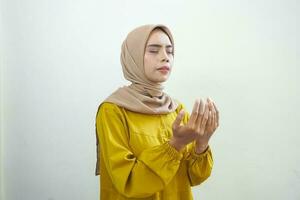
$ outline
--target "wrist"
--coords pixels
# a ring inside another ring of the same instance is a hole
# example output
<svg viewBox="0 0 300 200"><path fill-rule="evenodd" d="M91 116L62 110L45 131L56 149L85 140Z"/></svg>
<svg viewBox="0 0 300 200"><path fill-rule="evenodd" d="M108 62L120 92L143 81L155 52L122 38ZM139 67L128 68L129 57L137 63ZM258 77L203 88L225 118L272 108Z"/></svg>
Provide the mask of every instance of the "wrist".
<svg viewBox="0 0 300 200"><path fill-rule="evenodd" d="M195 148L195 153L197 154L201 154L202 153L208 148L208 144L206 143L207 144L196 143Z"/></svg>
<svg viewBox="0 0 300 200"><path fill-rule="evenodd" d="M185 146L186 145L182 144L175 139L173 137L169 142L169 144L173 147L178 151L181 151Z"/></svg>

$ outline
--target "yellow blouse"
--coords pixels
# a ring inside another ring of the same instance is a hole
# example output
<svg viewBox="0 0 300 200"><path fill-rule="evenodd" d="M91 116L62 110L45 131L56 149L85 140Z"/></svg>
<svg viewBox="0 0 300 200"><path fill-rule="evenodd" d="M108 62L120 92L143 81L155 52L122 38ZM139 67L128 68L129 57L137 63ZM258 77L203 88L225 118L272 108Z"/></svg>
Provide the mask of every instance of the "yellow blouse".
<svg viewBox="0 0 300 200"><path fill-rule="evenodd" d="M100 200L193 200L191 186L198 185L204 181L210 176L213 164L213 160L210 146L206 151L201 154L196 154L194 150L194 143L187 145L185 149L179 152L167 143L172 135L172 124L180 110L185 107L182 103L175 111L169 114L159 115L148 115L134 112L127 110L112 103L105 102L99 108L96 120L96 129L100 144ZM182 123L187 123L190 114L186 114Z"/></svg>

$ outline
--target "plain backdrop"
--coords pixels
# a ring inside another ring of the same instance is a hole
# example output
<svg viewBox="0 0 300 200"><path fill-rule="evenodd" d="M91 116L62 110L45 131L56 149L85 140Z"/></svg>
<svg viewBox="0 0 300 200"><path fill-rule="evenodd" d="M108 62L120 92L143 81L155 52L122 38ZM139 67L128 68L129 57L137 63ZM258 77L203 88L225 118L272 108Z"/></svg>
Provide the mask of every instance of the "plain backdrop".
<svg viewBox="0 0 300 200"><path fill-rule="evenodd" d="M1 122L1 172L1 200L86 200L99 199L99 177L94 176L96 156L95 135L95 116L99 103L117 88L129 83L123 78L120 61L121 44L129 31L138 26L150 23L159 23L167 25L174 34L175 44L175 58L173 71L165 86L165 91L185 104L188 111L191 111L195 99L210 97L215 101L220 111L220 126L210 141L214 158L214 166L211 177L201 185L193 188L195 199L212 200L266 200L300 200L300 127L299 34L300 3L296 0L229 0L225 1L203 0L153 0L149 1L133 0L2 0L0 5L0 9Z"/></svg>

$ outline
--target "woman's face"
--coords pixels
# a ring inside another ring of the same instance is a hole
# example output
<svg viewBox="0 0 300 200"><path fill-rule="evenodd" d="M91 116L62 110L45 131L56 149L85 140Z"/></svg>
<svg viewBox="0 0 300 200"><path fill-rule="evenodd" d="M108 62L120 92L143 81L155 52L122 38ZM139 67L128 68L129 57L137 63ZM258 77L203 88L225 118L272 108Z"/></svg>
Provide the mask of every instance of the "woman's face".
<svg viewBox="0 0 300 200"><path fill-rule="evenodd" d="M161 30L159 29L155 29L150 35L145 49L144 60L144 64L145 74L148 79L153 82L158 83L165 82L168 78L171 72L173 64L173 47L171 42L167 34Z"/></svg>

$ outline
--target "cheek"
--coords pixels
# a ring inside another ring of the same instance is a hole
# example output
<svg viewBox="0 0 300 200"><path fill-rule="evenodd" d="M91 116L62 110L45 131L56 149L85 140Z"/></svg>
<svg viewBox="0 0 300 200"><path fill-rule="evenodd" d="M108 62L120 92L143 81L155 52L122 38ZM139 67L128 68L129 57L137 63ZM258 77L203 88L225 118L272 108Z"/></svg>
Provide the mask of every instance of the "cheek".
<svg viewBox="0 0 300 200"><path fill-rule="evenodd" d="M153 57L146 54L144 57L144 61L145 71L150 71L153 67L154 69L154 63L155 65L154 58Z"/></svg>
<svg viewBox="0 0 300 200"><path fill-rule="evenodd" d="M144 66L148 65L149 61L149 58L147 54L145 54L144 57Z"/></svg>

